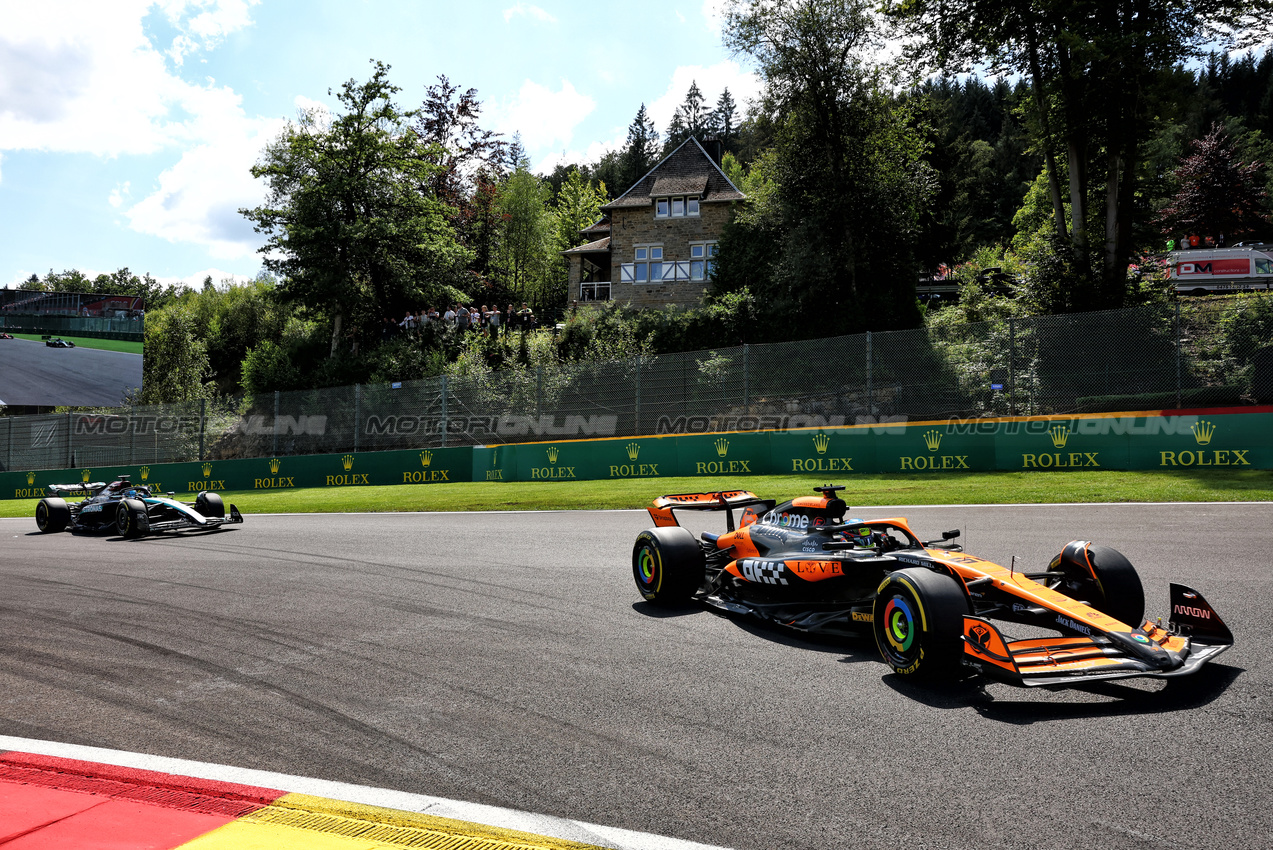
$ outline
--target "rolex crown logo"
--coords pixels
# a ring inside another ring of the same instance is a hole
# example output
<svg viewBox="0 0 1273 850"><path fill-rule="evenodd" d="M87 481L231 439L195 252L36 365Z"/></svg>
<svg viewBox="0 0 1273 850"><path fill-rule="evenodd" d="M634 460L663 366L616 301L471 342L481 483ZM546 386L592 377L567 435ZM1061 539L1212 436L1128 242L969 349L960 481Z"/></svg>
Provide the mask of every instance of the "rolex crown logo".
<svg viewBox="0 0 1273 850"><path fill-rule="evenodd" d="M431 466L432 454L431 450L425 450L420 453L420 456L422 466L427 467Z"/></svg>
<svg viewBox="0 0 1273 850"><path fill-rule="evenodd" d="M341 460L344 470L348 471L352 468L354 461L354 455L348 454L343 456Z"/></svg>
<svg viewBox="0 0 1273 850"><path fill-rule="evenodd" d="M1213 423L1205 420L1200 420L1190 427L1198 445L1208 445L1212 438L1216 429Z"/></svg>
<svg viewBox="0 0 1273 850"><path fill-rule="evenodd" d="M729 444L728 440L722 437L718 439L715 443L716 450L719 457L724 457L727 455Z"/></svg>
<svg viewBox="0 0 1273 850"><path fill-rule="evenodd" d="M204 463L202 466L202 472L204 477L210 477L212 470L212 464L208 463Z"/></svg>
<svg viewBox="0 0 1273 850"><path fill-rule="evenodd" d="M930 430L924 434L924 440L927 447L930 451L936 451L939 449L942 437L941 433L936 430Z"/></svg>
<svg viewBox="0 0 1273 850"><path fill-rule="evenodd" d="M143 466L139 468L140 477L142 481L148 480L148 476L150 470L148 466Z"/></svg>
<svg viewBox="0 0 1273 850"><path fill-rule="evenodd" d="M634 442L627 445L626 452L629 459L634 462L638 460L640 449L640 445Z"/></svg>
<svg viewBox="0 0 1273 850"><path fill-rule="evenodd" d="M89 469L83 469L81 472L82 476L82 480L84 483L88 483L91 477L91 473Z"/></svg>
<svg viewBox="0 0 1273 850"><path fill-rule="evenodd" d="M277 474L280 468L281 464L280 460L277 458L272 458L269 463L269 467L271 474Z"/></svg>
<svg viewBox="0 0 1273 850"><path fill-rule="evenodd" d="M557 447L553 446L548 448L546 451L547 457L550 463L556 463L559 456L559 451Z"/></svg>
<svg viewBox="0 0 1273 850"><path fill-rule="evenodd" d="M1063 425L1056 425L1047 432L1051 438L1054 447L1059 448L1065 448L1070 432L1067 426Z"/></svg>
<svg viewBox="0 0 1273 850"><path fill-rule="evenodd" d="M829 446L830 436L821 432L812 437L816 452L820 455L825 454Z"/></svg>
<svg viewBox="0 0 1273 850"><path fill-rule="evenodd" d="M27 475L27 482L29 486L34 485L35 477L35 473L30 471Z"/></svg>

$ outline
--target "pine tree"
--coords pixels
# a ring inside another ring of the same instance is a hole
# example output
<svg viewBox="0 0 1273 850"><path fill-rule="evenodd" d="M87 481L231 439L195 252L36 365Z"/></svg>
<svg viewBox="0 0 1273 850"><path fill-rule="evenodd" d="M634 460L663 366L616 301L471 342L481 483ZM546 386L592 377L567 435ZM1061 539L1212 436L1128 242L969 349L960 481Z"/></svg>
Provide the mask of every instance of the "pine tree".
<svg viewBox="0 0 1273 850"><path fill-rule="evenodd" d="M718 100L716 106L711 116L715 132L720 138L723 144L728 145L736 131L736 104L726 86Z"/></svg>
<svg viewBox="0 0 1273 850"><path fill-rule="evenodd" d="M659 150L658 145L659 135L643 103L629 127L627 143L619 158L620 192L626 191L654 165Z"/></svg>

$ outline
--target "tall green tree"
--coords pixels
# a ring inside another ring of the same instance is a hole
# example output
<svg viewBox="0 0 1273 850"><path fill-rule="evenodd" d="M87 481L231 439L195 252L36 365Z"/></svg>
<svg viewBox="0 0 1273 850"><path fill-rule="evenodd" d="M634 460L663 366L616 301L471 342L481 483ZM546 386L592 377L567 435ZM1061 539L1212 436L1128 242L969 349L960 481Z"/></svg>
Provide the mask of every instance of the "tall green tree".
<svg viewBox="0 0 1273 850"><path fill-rule="evenodd" d="M659 134L643 102L629 127L626 143L618 158L618 180L615 190L620 193L625 192L654 166L659 154Z"/></svg>
<svg viewBox="0 0 1273 850"><path fill-rule="evenodd" d="M1126 269L1134 248L1136 218L1148 214L1137 202L1143 145L1154 133L1160 98L1171 96L1162 87L1177 66L1211 44L1233 46L1247 39L1266 42L1273 30L1273 0L885 0L884 9L914 42L912 57L920 68L959 72L987 62L993 71L1019 73L1032 82L1034 118L1044 154L1055 234L1069 243L1074 266L1084 270L1095 253L1097 267L1079 275L1078 310L1121 306L1126 292Z"/></svg>
<svg viewBox="0 0 1273 850"><path fill-rule="evenodd" d="M717 282L726 291L744 286L809 327L805 335L861 329L914 326L919 320L913 291L918 274L913 251L922 203L932 181L921 159L924 149L908 114L892 100L881 70L863 61L879 40L870 0L795 0L777 4L762 0L737 0L729 6L725 29L727 45L756 59L764 85L762 109L777 120L772 156L763 167L773 187L761 206L767 218L743 217L742 226L756 228L757 239L722 240ZM762 245L765 237L774 242L766 281L744 271L730 279L724 253L740 244Z"/></svg>
<svg viewBox="0 0 1273 850"><path fill-rule="evenodd" d="M399 89L388 81L389 66L373 61L374 72L369 82L346 81L337 95L343 111L334 117L321 110L306 110L269 145L251 173L267 182L268 196L265 205L241 211L266 238L263 265L279 279L277 294L284 301L302 305L331 322L331 353L334 357L344 333L344 319L356 316L367 331L386 316L397 316L405 308L453 300L465 282L471 253L458 242L450 221L450 209L425 189L438 172L438 151L409 126L417 113L400 109L393 99Z"/></svg>
<svg viewBox="0 0 1273 850"><path fill-rule="evenodd" d="M500 191L497 203L502 221L500 237L498 281L503 289L542 308L552 297L554 262L552 238L552 221L548 206L551 200L551 189L545 181L530 172L524 160L505 182Z"/></svg>

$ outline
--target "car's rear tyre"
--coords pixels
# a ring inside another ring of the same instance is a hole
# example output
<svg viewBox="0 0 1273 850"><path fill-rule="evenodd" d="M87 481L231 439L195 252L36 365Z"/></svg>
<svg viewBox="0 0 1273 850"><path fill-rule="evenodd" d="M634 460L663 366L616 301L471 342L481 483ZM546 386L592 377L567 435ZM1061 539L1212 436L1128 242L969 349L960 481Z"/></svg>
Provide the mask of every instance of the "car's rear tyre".
<svg viewBox="0 0 1273 850"><path fill-rule="evenodd" d="M145 504L139 500L131 499L124 499L119 502L116 514L116 527L118 532L122 537L130 539L140 538L146 534L147 528Z"/></svg>
<svg viewBox="0 0 1273 850"><path fill-rule="evenodd" d="M215 493L205 492L200 492L196 498L195 504L195 508L200 514L206 518L224 518L225 514L225 509L223 501L219 495Z"/></svg>
<svg viewBox="0 0 1273 850"><path fill-rule="evenodd" d="M57 497L46 497L38 503L35 514L37 526L42 533L50 533L63 531L71 521L71 512L65 500Z"/></svg>
<svg viewBox="0 0 1273 850"><path fill-rule="evenodd" d="M873 632L882 658L896 673L917 679L941 679L954 677L962 668L963 646L963 618L969 611L968 601L957 581L951 577L925 568L909 568L890 573L879 586L873 609Z"/></svg>
<svg viewBox="0 0 1273 850"><path fill-rule="evenodd" d="M1049 567L1049 572L1060 574L1060 583L1055 589L1072 598L1083 601L1092 607L1132 628L1140 627L1144 619L1144 589L1136 569L1122 553L1110 547L1089 544L1083 541L1073 541L1065 547Z"/></svg>
<svg viewBox="0 0 1273 850"><path fill-rule="evenodd" d="M698 591L704 581L705 571L705 556L699 544L688 530L678 527L649 528L639 534L634 545L632 558L633 574L639 591L646 600L657 605L672 605L686 602Z"/></svg>

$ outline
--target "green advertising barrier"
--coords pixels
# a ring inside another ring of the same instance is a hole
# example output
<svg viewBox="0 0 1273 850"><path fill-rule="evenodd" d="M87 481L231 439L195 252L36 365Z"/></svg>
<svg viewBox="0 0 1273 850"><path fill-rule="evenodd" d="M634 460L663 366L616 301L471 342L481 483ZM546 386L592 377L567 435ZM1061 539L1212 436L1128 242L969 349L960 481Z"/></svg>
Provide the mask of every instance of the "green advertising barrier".
<svg viewBox="0 0 1273 850"><path fill-rule="evenodd" d="M150 486L155 492L171 492L184 496L205 491L283 490L297 488L411 484L418 485L472 481L472 447L225 460L150 465L97 467L66 470L45 470L0 474L0 494L7 499L43 498L49 484L73 484L113 480L120 475L129 475L133 482Z"/></svg>
<svg viewBox="0 0 1273 850"><path fill-rule="evenodd" d="M799 430L685 434L506 445L208 461L204 462L0 473L0 499L41 498L49 484L112 480L119 474L129 474L135 482L185 495L206 491L275 490L292 488L439 484L464 481L555 481L806 474L828 482L861 474L893 473L938 475L964 472L1099 469L1128 470L1226 468L1273 469L1273 408L1250 411L1219 411L1198 415L1164 415L1152 413L1097 414L1080 417L1037 417L909 423L878 423Z"/></svg>

